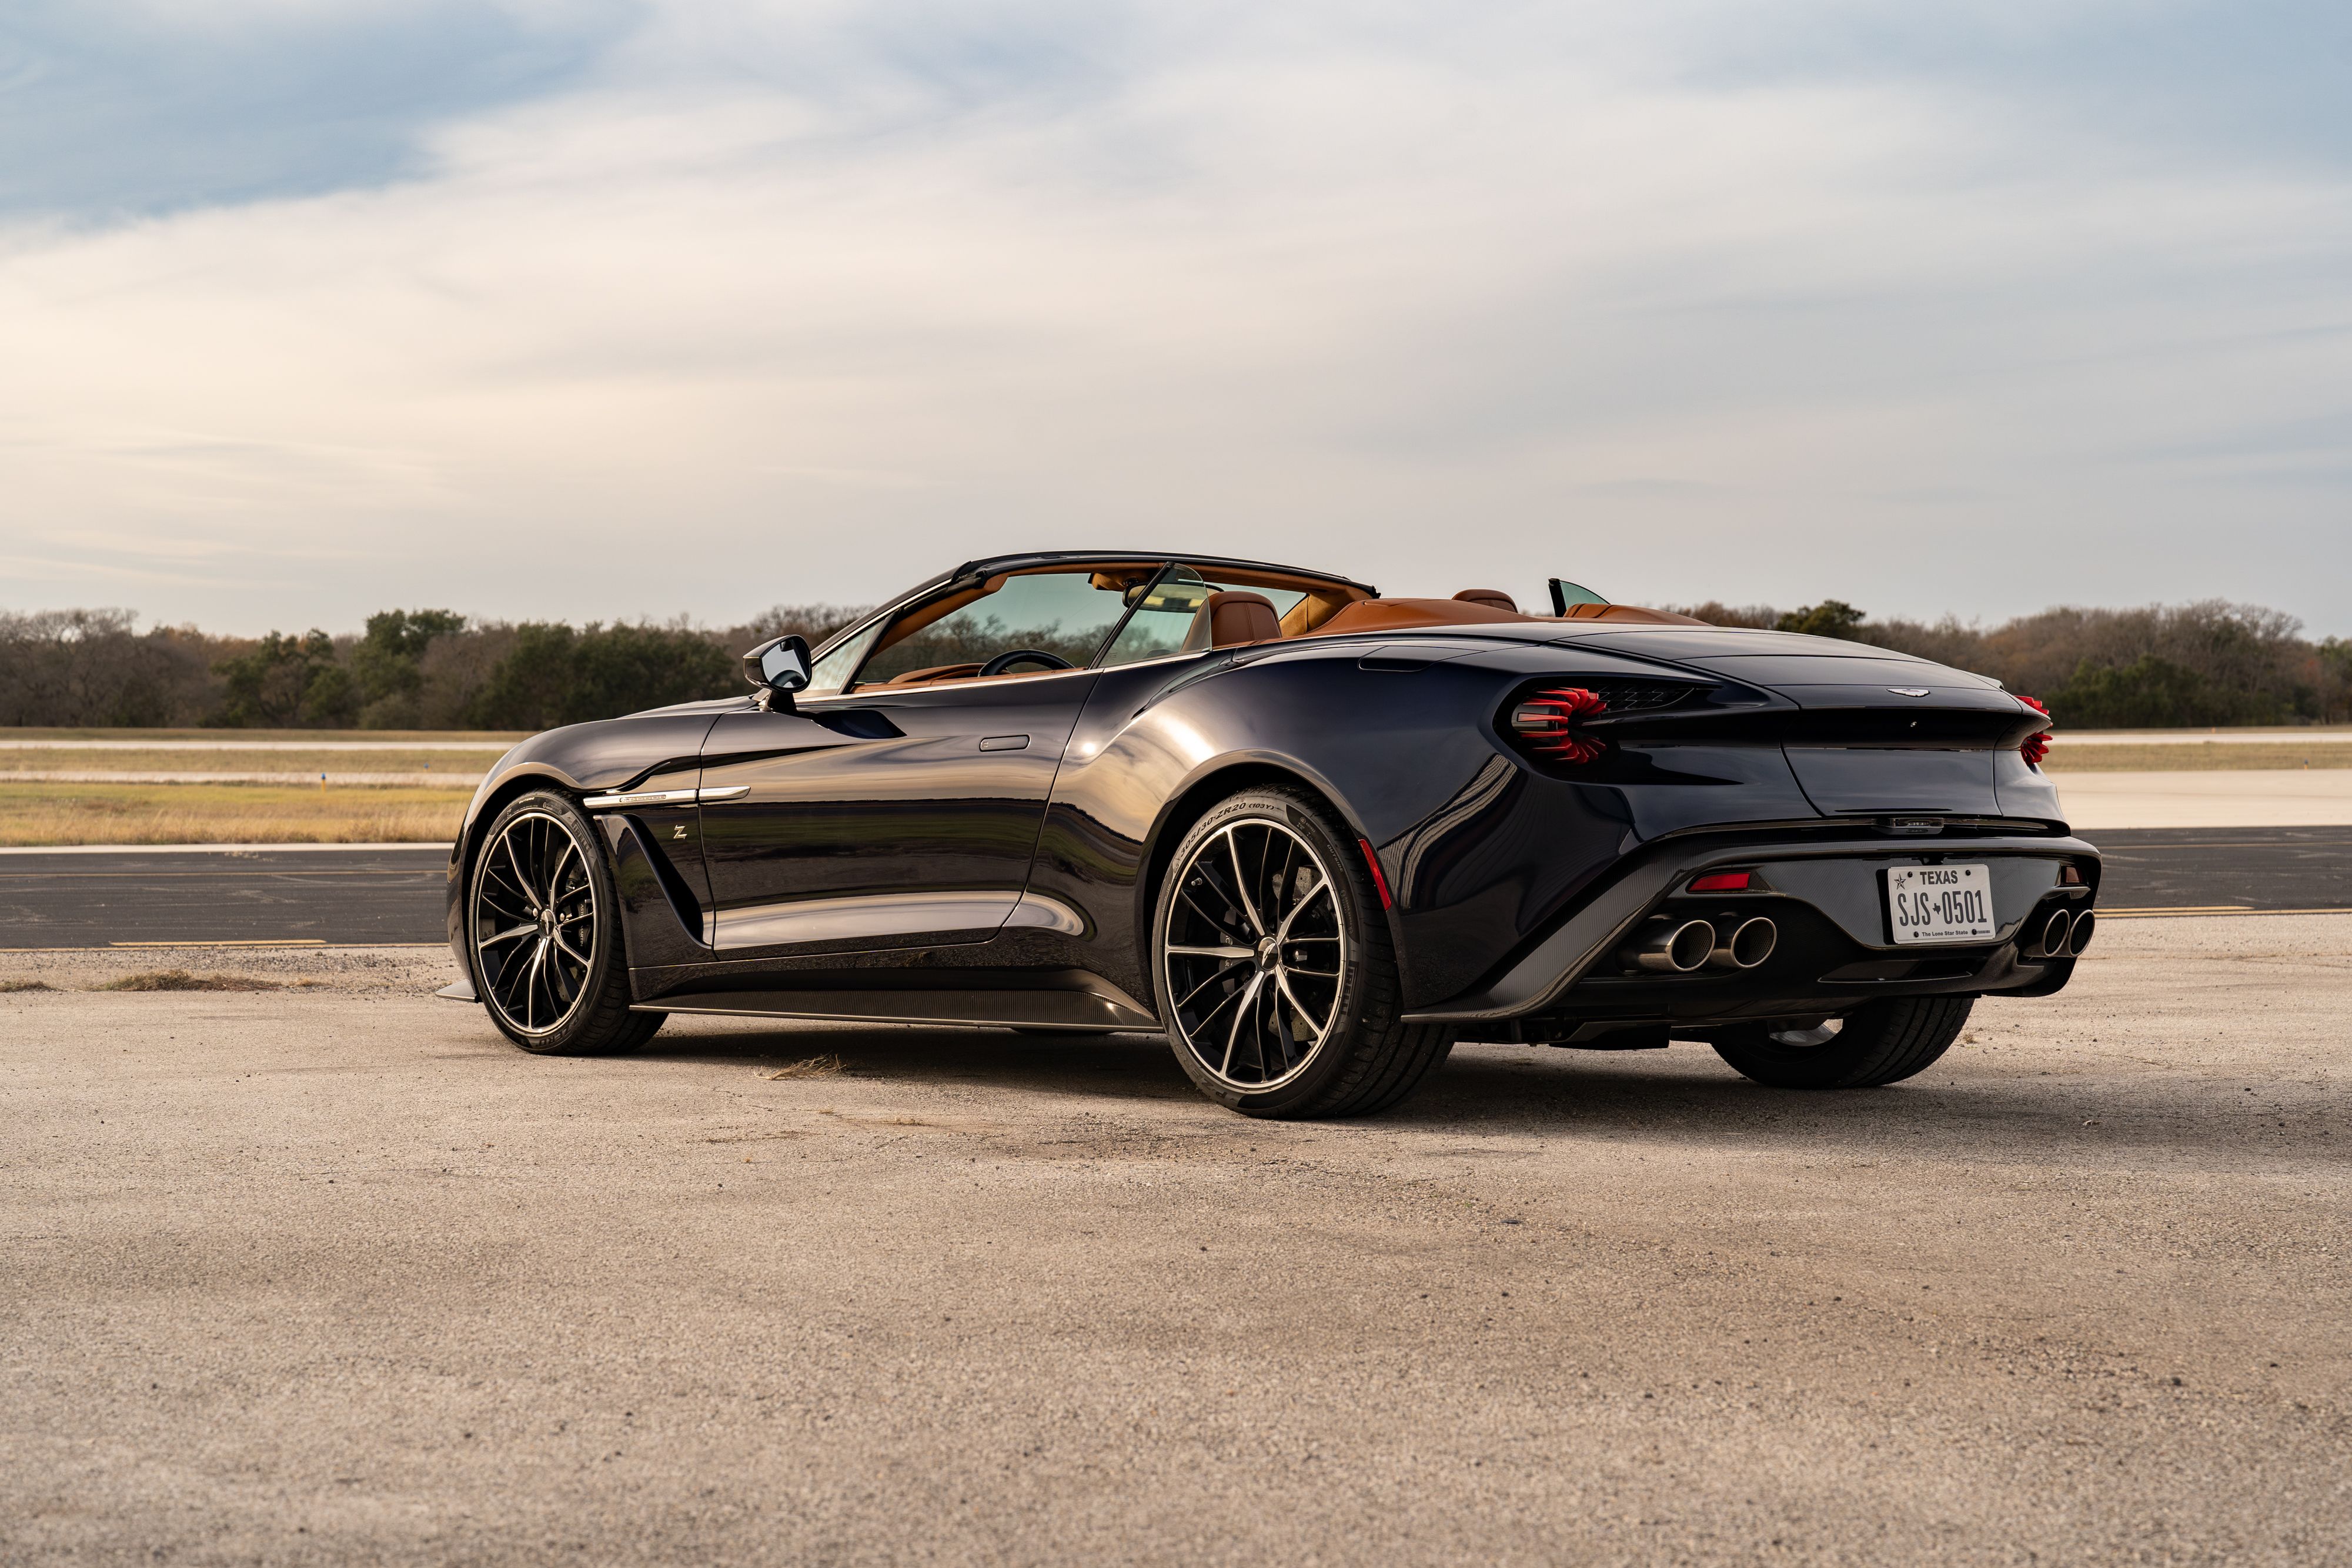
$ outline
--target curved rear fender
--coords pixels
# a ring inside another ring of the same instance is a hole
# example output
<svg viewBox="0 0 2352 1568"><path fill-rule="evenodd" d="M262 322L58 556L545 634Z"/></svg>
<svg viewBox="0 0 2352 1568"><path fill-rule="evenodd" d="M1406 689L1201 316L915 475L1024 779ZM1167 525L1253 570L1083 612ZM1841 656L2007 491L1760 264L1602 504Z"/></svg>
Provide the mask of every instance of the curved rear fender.
<svg viewBox="0 0 2352 1568"><path fill-rule="evenodd" d="M1351 838L1366 837L1343 799L1329 785L1286 759L1265 756L1237 755L1219 758L1208 764L1165 805L1144 841L1142 862L1133 888L1133 917L1138 933L1147 931L1158 896L1159 885L1180 841L1194 822L1222 800L1249 789L1285 787L1310 791L1339 815Z"/></svg>
<svg viewBox="0 0 2352 1568"><path fill-rule="evenodd" d="M1149 664L1104 672L1080 717L1055 782L1033 873L1033 886L1086 909L1095 930L1089 957L1132 995L1151 995L1142 952L1156 876L1185 829L1214 800L1255 782L1291 782L1317 791L1357 837L1381 846L1444 805L1496 758L1476 718L1496 677L1486 673L1454 681L1402 682L1393 674L1360 669L1352 648L1343 657ZM1409 936L1391 912L1391 929L1410 964Z"/></svg>

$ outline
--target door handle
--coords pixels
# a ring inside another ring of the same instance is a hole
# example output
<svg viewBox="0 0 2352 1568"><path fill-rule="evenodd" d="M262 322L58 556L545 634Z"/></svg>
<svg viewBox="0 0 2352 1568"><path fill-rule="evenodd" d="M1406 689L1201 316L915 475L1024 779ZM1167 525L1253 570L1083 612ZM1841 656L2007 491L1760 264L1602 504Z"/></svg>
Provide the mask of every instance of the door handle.
<svg viewBox="0 0 2352 1568"><path fill-rule="evenodd" d="M979 749L985 751L1014 750L1026 748L1030 738L1026 734L986 737L979 741Z"/></svg>

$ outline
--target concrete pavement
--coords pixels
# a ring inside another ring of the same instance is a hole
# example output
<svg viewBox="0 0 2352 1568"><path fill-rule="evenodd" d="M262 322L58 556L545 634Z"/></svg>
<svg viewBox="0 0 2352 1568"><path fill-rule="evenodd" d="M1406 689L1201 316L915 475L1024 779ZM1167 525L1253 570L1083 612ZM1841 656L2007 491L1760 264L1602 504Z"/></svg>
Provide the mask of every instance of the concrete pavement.
<svg viewBox="0 0 2352 1568"><path fill-rule="evenodd" d="M2068 772L2051 775L2072 828L2093 838L2103 830L2335 826L2352 825L2352 768Z"/></svg>
<svg viewBox="0 0 2352 1568"><path fill-rule="evenodd" d="M446 964L417 952L8 956L0 977L86 986L137 964L221 965L321 986L254 995L0 995L0 1559L14 1563L1455 1563L2323 1562L2352 1556L2352 1120L2344 1099L2352 916L2117 924L2060 998L1981 1005L1968 1042L1912 1084L1845 1097L1775 1093L1746 1084L1700 1047L1628 1054L1471 1047L1399 1113L1360 1124L1258 1124L1193 1096L1159 1041L698 1021L622 1060L536 1060L499 1041L475 1010L427 998Z"/></svg>

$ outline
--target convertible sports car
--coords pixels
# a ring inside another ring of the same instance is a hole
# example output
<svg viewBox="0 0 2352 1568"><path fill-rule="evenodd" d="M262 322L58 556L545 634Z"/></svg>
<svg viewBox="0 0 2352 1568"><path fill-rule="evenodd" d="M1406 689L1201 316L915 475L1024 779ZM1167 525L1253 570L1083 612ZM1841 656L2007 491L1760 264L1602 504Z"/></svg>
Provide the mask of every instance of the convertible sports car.
<svg viewBox="0 0 2352 1568"><path fill-rule="evenodd" d="M1462 1040L1622 1050L1698 1040L1757 1082L1793 1089L1883 1085L1921 1071L1955 1040L1977 996L2055 993L2092 935L2100 857L2067 831L2040 763L2049 719L1990 680L1866 645L1706 623L1606 601L1556 579L1549 615L1524 613L1496 591L1406 599L1320 572L1193 555L1058 552L979 559L922 583L815 649L785 636L744 654L752 693L551 731L516 747L483 781L450 861L447 928L465 978L446 994L479 1001L510 1040L535 1052L628 1050L679 1012L1164 1033L1204 1094L1252 1115L1368 1113L1401 1100Z"/></svg>

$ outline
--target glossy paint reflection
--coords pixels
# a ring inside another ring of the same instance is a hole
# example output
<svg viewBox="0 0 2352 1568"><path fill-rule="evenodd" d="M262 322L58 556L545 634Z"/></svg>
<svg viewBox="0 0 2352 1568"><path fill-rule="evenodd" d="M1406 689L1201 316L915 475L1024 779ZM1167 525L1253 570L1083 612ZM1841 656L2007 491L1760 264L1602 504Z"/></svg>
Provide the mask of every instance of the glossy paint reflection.
<svg viewBox="0 0 2352 1568"><path fill-rule="evenodd" d="M1002 927L1022 894L1064 745L1095 676L1084 673L866 691L803 706L802 713L742 712L723 716L709 735L701 776L706 802L700 809L718 947L730 956L789 956L877 946L983 943ZM710 794L732 788L743 794L714 803Z"/></svg>

